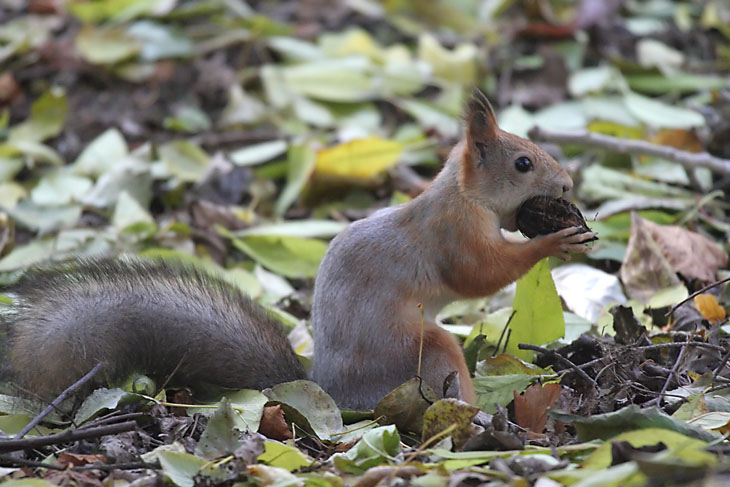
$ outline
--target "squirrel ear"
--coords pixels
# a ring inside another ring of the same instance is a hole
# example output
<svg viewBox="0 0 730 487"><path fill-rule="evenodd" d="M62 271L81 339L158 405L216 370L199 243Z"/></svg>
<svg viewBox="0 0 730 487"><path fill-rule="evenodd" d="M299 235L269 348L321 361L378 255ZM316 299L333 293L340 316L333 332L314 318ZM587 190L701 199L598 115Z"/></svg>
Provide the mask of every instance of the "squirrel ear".
<svg viewBox="0 0 730 487"><path fill-rule="evenodd" d="M472 95L468 103L466 112L467 130L467 138L472 142L487 142L496 138L497 128L496 117L493 108L484 94L478 89L474 88Z"/></svg>
<svg viewBox="0 0 730 487"><path fill-rule="evenodd" d="M475 165L480 166L486 162L488 148L491 142L497 140L497 126L496 117L493 108L484 94L479 90L475 88L467 105L465 116L466 120L466 150Z"/></svg>

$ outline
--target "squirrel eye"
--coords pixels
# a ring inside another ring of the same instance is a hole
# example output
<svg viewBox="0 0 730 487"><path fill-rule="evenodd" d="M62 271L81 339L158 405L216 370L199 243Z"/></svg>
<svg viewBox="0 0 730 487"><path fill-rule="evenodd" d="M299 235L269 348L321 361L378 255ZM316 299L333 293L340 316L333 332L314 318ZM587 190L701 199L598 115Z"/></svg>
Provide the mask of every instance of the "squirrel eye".
<svg viewBox="0 0 730 487"><path fill-rule="evenodd" d="M520 172L524 173L529 171L533 169L533 162L527 157L523 156L515 159L515 168Z"/></svg>

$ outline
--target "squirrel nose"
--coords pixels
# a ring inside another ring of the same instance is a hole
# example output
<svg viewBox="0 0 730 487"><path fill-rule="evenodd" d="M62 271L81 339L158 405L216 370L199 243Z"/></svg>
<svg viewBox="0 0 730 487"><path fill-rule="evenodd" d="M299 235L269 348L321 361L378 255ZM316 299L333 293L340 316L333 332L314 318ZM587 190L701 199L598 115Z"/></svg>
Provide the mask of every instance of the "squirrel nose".
<svg viewBox="0 0 730 487"><path fill-rule="evenodd" d="M566 185L568 184L564 185L563 186L563 192L564 194L568 192L572 189L572 185Z"/></svg>

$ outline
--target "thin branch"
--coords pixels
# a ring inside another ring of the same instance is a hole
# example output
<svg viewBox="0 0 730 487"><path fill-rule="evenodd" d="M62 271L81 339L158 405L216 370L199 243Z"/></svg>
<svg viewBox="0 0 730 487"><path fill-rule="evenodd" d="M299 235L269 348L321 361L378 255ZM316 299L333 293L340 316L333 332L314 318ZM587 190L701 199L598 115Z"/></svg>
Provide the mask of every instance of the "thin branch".
<svg viewBox="0 0 730 487"><path fill-rule="evenodd" d="M92 379L95 374L101 369L103 363L99 362L85 375L66 389L55 399L38 415L31 421L16 435L15 440L20 440L32 429L36 426L52 411L57 408L57 406L75 391L87 382Z"/></svg>
<svg viewBox="0 0 730 487"><path fill-rule="evenodd" d="M150 464L143 462L120 463L112 464L88 464L80 466L64 466L38 461L16 458L10 455L0 455L0 466L5 467L21 467L40 468L61 471L69 469L75 471L98 470L104 471L142 469L157 469L161 467L157 464Z"/></svg>
<svg viewBox="0 0 730 487"><path fill-rule="evenodd" d="M133 430L136 428L136 421L128 421L121 423L90 428L78 429L50 435L30 438L6 440L0 440L0 452L5 452L21 450L56 444L66 443L78 440L96 438L107 435L115 434Z"/></svg>
<svg viewBox="0 0 730 487"><path fill-rule="evenodd" d="M624 139L590 132L585 130L573 131L567 131L549 130L535 126L527 133L531 140L561 144L572 144L597 147L621 154L648 155L677 162L687 169L695 169L701 167L708 168L717 173L726 175L730 173L730 160L716 157L706 152L692 153L669 146L660 145L641 140Z"/></svg>
<svg viewBox="0 0 730 487"><path fill-rule="evenodd" d="M596 382L586 372L571 361L557 352L546 348L529 344L519 343L518 348L522 350L532 350L555 358L574 371L582 378L595 387L597 386Z"/></svg>
<svg viewBox="0 0 730 487"><path fill-rule="evenodd" d="M730 281L730 277L723 279L712 283L691 294L686 298L675 305L665 314L665 317L669 317L681 306L692 299L696 296L705 292L708 290L728 282Z"/></svg>
<svg viewBox="0 0 730 487"><path fill-rule="evenodd" d="M678 371L680 363L682 360L687 349L686 344L688 343L684 343L676 359L674 364L663 385L660 391L658 396L651 400L645 403L643 406L646 407L653 405L660 405L661 401L664 396L673 377L676 378L678 384L680 383Z"/></svg>

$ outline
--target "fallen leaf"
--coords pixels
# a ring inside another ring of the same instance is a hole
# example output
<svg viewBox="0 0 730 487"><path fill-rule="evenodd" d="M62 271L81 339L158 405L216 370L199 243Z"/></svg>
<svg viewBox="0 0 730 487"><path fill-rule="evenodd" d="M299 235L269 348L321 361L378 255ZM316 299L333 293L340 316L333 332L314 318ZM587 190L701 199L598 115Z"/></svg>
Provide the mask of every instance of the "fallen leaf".
<svg viewBox="0 0 730 487"><path fill-rule="evenodd" d="M266 437L281 441L294 438L287 422L281 404L273 406L269 406L264 408L258 431Z"/></svg>
<svg viewBox="0 0 730 487"><path fill-rule="evenodd" d="M518 425L528 430L528 437L531 433L540 435L545 427L547 416L547 411L555 402L558 398L562 390L562 386L556 383L544 384L546 385L534 384L527 388L521 396L514 390L514 408L516 421Z"/></svg>
<svg viewBox="0 0 730 487"><path fill-rule="evenodd" d="M652 237L647 220L643 219L633 212L631 218L631 231L625 256L620 271L621 280L627 292L630 297L646 301L654 295L656 291L681 284L672 267L656 242Z"/></svg>
<svg viewBox="0 0 730 487"><path fill-rule="evenodd" d="M438 400L428 408L424 414L423 419L423 424L422 441L425 441L433 437L450 429L449 435L452 439L455 448L459 448L470 438L476 434L476 430L472 422L479 410L478 408L458 399L450 398Z"/></svg>
<svg viewBox="0 0 730 487"><path fill-rule="evenodd" d="M694 304L696 308L702 315L705 318L711 322L716 322L726 318L726 312L724 308L720 306L715 296L711 294L705 293L694 297Z"/></svg>
<svg viewBox="0 0 730 487"><path fill-rule="evenodd" d="M362 183L369 183L382 174L384 170L396 163L402 152L403 147L400 143L376 137L368 137L347 142L328 149L324 149L317 154L315 169L315 176Z"/></svg>
<svg viewBox="0 0 730 487"><path fill-rule="evenodd" d="M675 225L661 225L645 220L644 224L649 234L658 245L661 252L675 271L688 278L695 278L705 281L711 281L715 279L715 274L718 269L725 267L728 261L728 254L706 237L700 234Z"/></svg>
<svg viewBox="0 0 730 487"><path fill-rule="evenodd" d="M387 477L387 478L392 479L396 477L407 481L416 476L421 476L426 473L416 466L375 466L366 471L364 475L360 477L354 487L374 487Z"/></svg>

